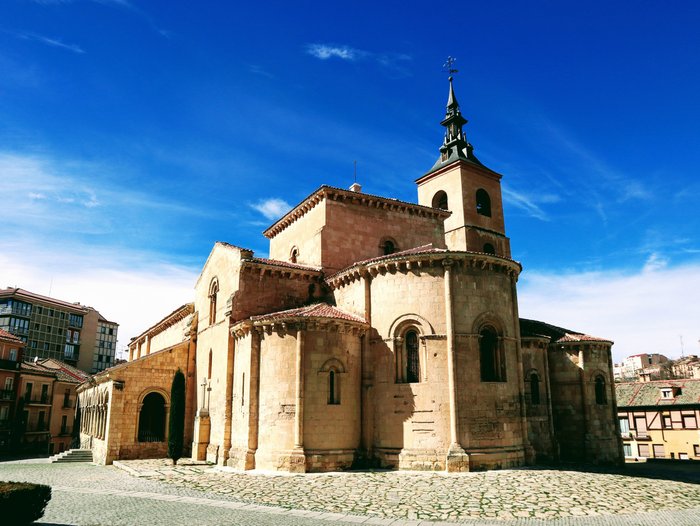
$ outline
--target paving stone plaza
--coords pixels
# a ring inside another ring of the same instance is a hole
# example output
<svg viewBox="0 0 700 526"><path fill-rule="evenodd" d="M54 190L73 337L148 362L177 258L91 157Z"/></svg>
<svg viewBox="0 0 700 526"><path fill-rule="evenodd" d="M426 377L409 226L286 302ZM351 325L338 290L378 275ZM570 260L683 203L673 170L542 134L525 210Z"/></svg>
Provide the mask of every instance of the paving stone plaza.
<svg viewBox="0 0 700 526"><path fill-rule="evenodd" d="M96 466L92 464L0 463L0 479L40 482L53 486L53 497L41 524L109 525L116 524L290 524L390 524L398 526L463 523L473 525L527 526L638 525L699 525L700 518L700 468L691 465L684 470L631 466L623 474L615 473L543 469L519 469L454 475L450 474L385 471L292 475L232 472L185 460L175 468L166 460L123 461L116 466Z"/></svg>

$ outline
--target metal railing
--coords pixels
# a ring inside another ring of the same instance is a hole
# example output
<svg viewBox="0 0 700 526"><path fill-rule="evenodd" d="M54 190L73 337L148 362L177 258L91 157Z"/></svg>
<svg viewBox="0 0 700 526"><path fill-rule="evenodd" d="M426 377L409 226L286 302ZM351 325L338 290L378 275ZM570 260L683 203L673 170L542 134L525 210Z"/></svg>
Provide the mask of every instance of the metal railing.
<svg viewBox="0 0 700 526"><path fill-rule="evenodd" d="M5 390L0 390L0 400L13 400L15 397L15 393L14 389L3 389Z"/></svg>
<svg viewBox="0 0 700 526"><path fill-rule="evenodd" d="M24 397L24 402L30 404L50 404L50 395L29 396L25 394Z"/></svg>

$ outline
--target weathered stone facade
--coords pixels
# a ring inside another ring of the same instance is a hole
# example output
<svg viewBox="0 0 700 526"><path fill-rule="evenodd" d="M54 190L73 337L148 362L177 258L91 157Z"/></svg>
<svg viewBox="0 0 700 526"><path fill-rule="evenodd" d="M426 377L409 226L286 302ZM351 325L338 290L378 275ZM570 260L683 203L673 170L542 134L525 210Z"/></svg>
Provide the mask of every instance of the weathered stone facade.
<svg viewBox="0 0 700 526"><path fill-rule="evenodd" d="M445 140L434 168L417 180L419 205L363 193L357 184L347 191L323 185L263 233L270 241L270 259L255 257L252 251L224 243L215 244L196 284L188 339L173 341L174 330L154 328L132 342L129 363L96 376L98 386L84 391L109 390L110 404L105 438L92 438L93 448L107 448L100 460L164 454L161 445L139 441L144 398L151 391L164 392L176 369L188 370L189 415L186 421L194 458L237 468L300 472L345 469L355 465L376 465L404 469L460 471L499 468L563 459L616 463L622 459L612 385L611 341L519 318L516 285L521 266L510 258L510 242L505 233L499 174L480 164L462 131L463 119L450 84ZM122 390L115 396L116 381L122 382Z"/></svg>

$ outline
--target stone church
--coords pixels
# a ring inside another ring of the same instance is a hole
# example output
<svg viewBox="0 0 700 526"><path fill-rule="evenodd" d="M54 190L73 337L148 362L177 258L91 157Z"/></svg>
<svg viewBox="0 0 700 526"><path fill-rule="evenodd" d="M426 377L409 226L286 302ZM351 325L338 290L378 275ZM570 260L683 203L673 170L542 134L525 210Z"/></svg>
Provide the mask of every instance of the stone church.
<svg viewBox="0 0 700 526"><path fill-rule="evenodd" d="M270 243L269 258L256 257L251 250L218 241L214 246L195 285L194 303L183 305L131 341L128 362L99 373L80 387L81 444L93 449L95 462L166 456L170 384L177 368L184 372L187 380L186 440L193 458L243 470L257 469L308 472L371 466L418 470L470 471L561 461L616 463L623 461L612 380L611 341L519 317L516 285L522 266L513 259L505 229L500 181L502 176L480 163L465 135L463 117L450 80L443 139L436 164L416 180L418 204L364 193L357 183L348 190L322 185L264 232Z"/></svg>

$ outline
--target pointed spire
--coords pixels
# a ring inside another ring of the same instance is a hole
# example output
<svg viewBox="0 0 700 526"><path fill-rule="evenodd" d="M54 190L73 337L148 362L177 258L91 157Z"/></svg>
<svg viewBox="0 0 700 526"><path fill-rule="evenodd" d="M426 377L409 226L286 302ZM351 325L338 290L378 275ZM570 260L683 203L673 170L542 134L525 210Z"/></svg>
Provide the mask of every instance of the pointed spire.
<svg viewBox="0 0 700 526"><path fill-rule="evenodd" d="M453 77L451 76L448 78L449 82L449 94L447 104L447 110L446 117L450 116L450 115L455 113L460 113L459 104L454 93L453 82Z"/></svg>
<svg viewBox="0 0 700 526"><path fill-rule="evenodd" d="M449 75L449 91L446 109L445 117L440 123L445 129L445 134L443 143L440 149L440 157L434 166L432 170L434 170L458 160L465 160L481 164L473 153L473 147L467 140L463 127L468 121L462 115L454 90L453 81L453 77Z"/></svg>

